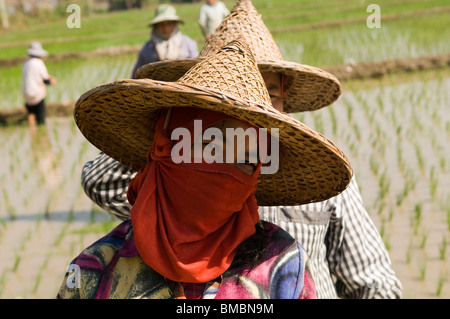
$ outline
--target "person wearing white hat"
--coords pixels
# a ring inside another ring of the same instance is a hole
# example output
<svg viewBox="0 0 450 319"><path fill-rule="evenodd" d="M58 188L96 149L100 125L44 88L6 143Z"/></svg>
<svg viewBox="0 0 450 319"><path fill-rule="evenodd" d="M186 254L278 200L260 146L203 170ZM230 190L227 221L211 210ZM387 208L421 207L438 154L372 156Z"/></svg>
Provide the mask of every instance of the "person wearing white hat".
<svg viewBox="0 0 450 319"><path fill-rule="evenodd" d="M144 45L139 54L138 59L132 71L131 78L135 78L135 73L138 68L146 64L159 61L163 61L176 59L193 58L198 55L198 49L196 41L186 35L182 34L177 26L185 22L176 14L176 9L172 6L167 4L163 4L156 7L154 17L148 25L151 29L151 37Z"/></svg>
<svg viewBox="0 0 450 319"><path fill-rule="evenodd" d="M37 124L40 125L45 124L46 111L45 108L46 85L53 85L57 82L55 78L49 75L42 57L48 56L48 52L44 50L40 42L32 42L27 51L29 58L24 62L22 70L22 91L28 115L28 121L30 126L33 127Z"/></svg>

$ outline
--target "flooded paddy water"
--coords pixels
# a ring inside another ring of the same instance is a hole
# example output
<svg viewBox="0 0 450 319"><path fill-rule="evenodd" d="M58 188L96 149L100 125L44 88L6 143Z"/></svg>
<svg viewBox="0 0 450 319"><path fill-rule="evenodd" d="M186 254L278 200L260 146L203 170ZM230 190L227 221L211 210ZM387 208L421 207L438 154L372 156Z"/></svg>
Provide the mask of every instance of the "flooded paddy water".
<svg viewBox="0 0 450 319"><path fill-rule="evenodd" d="M367 209L374 221L389 251L394 269L403 284L405 298L450 298L449 266L450 220L450 145L448 141L450 137L450 78L448 72L428 71L426 77L416 76L398 81L394 78L381 79L371 85L363 83L346 86L340 99L331 106L312 113L298 113L294 116L335 142L350 158ZM33 135L26 125L0 127L1 152L0 179L0 298L54 298L62 282L68 264L83 249L105 234L120 222L93 204L84 193L80 184L81 170L85 162L94 159L99 152L81 134L71 117L47 118L47 124ZM94 73L102 76L92 79L90 71L93 64L86 64L79 78L69 73L61 83L70 83L69 78L84 84L73 89L58 89L49 95L50 100L71 100L93 86L122 77L127 77L133 57L120 63L99 65L104 71ZM112 73L113 65L119 68Z"/></svg>

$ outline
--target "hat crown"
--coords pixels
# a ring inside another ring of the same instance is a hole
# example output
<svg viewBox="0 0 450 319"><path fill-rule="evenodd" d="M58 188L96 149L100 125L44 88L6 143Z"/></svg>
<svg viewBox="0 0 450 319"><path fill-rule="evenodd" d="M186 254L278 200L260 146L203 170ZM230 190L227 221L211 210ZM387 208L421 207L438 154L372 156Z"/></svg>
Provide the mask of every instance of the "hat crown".
<svg viewBox="0 0 450 319"><path fill-rule="evenodd" d="M171 16L176 15L176 9L172 6L168 4L161 4L156 8L154 18L161 16Z"/></svg>
<svg viewBox="0 0 450 319"><path fill-rule="evenodd" d="M182 23L183 23L183 21L176 13L176 9L172 5L166 4L161 4L155 9L155 13L154 18L150 21L149 26L153 26L158 23L165 21L176 21Z"/></svg>
<svg viewBox="0 0 450 319"><path fill-rule="evenodd" d="M210 40L205 45L198 57L206 57L214 54L223 46L235 39L240 38L244 39L252 49L252 52L256 60L283 60L281 53L269 30L264 23L260 15L256 10L250 0L239 0L227 16L211 36Z"/></svg>
<svg viewBox="0 0 450 319"><path fill-rule="evenodd" d="M270 97L254 57L248 46L242 41L235 40L222 47L214 56L207 58L193 67L176 82L186 85L200 86L204 88L217 90L223 93L237 97L253 104L256 103L272 109Z"/></svg>
<svg viewBox="0 0 450 319"><path fill-rule="evenodd" d="M29 47L30 49L39 50L43 50L42 46L40 42L34 41L35 42L31 42Z"/></svg>

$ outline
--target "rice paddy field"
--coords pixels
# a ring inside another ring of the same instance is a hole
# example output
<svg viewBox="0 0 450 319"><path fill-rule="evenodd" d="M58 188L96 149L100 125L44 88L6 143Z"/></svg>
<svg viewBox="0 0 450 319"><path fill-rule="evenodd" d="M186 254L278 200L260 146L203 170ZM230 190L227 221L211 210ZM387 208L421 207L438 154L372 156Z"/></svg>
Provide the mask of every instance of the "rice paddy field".
<svg viewBox="0 0 450 319"><path fill-rule="evenodd" d="M356 79L343 82L343 94L332 106L313 112L292 115L335 142L350 158L367 210L375 223L390 255L393 269L402 282L404 298L450 298L450 143L450 70L448 66L443 68L393 74L378 78ZM84 248L105 234L120 222L92 203L84 193L80 184L81 170L85 162L94 159L99 152L81 134L71 117L48 117L46 126L33 133L26 124L0 126L0 294L0 298L54 298L61 284L68 264ZM450 7L447 1L376 1L381 9L381 28L367 28L367 1L254 0L254 4L272 33L285 59L324 68L339 65L431 56L450 52ZM22 100L20 91L21 65L11 61L23 57L30 40L40 40L51 55L134 47L138 48L149 38L145 23L153 16L153 6L144 10L92 14L82 18L82 27L76 30L66 28L64 18L31 22L0 33L0 111L21 108ZM103 83L129 77L137 52L47 61L48 71L58 79L58 85L48 88L48 103L72 102L89 89ZM178 14L186 18L181 30L197 40L200 50L204 43L196 22L197 13L201 2L177 6ZM224 1L230 9L235 1Z"/></svg>

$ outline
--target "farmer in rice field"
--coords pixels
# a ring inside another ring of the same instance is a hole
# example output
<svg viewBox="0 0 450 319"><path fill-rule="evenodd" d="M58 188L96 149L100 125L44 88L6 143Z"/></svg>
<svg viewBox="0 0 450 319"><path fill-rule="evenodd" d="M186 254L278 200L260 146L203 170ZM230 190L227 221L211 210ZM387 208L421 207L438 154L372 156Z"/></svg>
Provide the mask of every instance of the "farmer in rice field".
<svg viewBox="0 0 450 319"><path fill-rule="evenodd" d="M223 2L219 0L207 0L200 8L199 16L198 21L202 32L206 40L209 41L210 36L220 24L225 17L229 14L229 10L228 10Z"/></svg>
<svg viewBox="0 0 450 319"><path fill-rule="evenodd" d="M280 206L259 206L260 218L274 223L285 229L303 245L311 258L311 270L315 281L317 298L401 298L401 283L393 271L388 253L377 229L363 205L361 195L356 181L353 177L348 188L340 194L325 201L304 205L295 205L286 202ZM161 80L176 80L190 67L205 57L216 52L221 45L240 35L246 39L257 61L275 109L289 113L312 111L331 104L338 98L341 92L340 83L334 76L317 68L292 62L284 61L276 44L260 16L249 0L240 0L217 29L200 53L198 60L190 59L145 65L137 71L137 78L149 78ZM85 164L82 171L82 185L87 195L102 208L121 219L125 220L130 217L130 206L126 197L127 188L136 172L101 152L96 159Z"/></svg>
<svg viewBox="0 0 450 319"><path fill-rule="evenodd" d="M35 128L36 124L41 125L45 124L46 113L45 100L47 92L46 89L46 85L53 85L57 82L55 78L49 75L45 64L42 58L48 55L48 51L44 50L40 42L32 42L27 50L28 58L23 64L22 73L22 91L25 102L27 113L28 122L31 128Z"/></svg>
<svg viewBox="0 0 450 319"><path fill-rule="evenodd" d="M274 109L255 60L249 48L239 41L232 41L207 58L196 64L175 83L147 79L118 81L94 88L82 95L76 104L74 115L77 125L88 140L107 154L138 171L130 184L127 195L131 206L131 217L85 250L71 264L70 269L78 269L77 282L73 283L70 270L66 274L57 297L62 298L176 298L187 299L214 298L219 299L238 298L315 299L315 287L309 272L309 261L301 245L285 231L272 223L260 221L257 204L276 205L287 202L297 204L326 199L344 190L352 176L351 167L344 153L328 140L293 118ZM270 172L262 171L268 155L269 149L271 160L277 161L277 169ZM279 132L277 139L268 138L266 129Z"/></svg>
<svg viewBox="0 0 450 319"><path fill-rule="evenodd" d="M166 4L161 4L156 8L154 17L149 24L151 28L151 37L145 44L138 55L138 59L133 69L131 78L134 78L134 75L137 69L143 65L154 62L176 59L192 58L197 57L198 53L197 42L186 35L182 34L178 27L179 24L185 22L176 14L176 10L173 6Z"/></svg>

